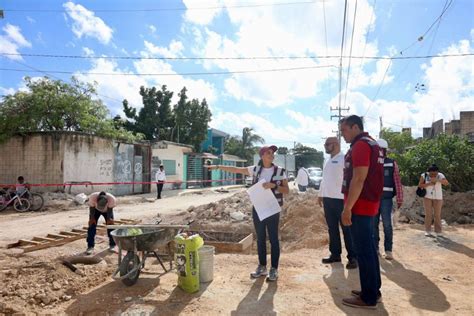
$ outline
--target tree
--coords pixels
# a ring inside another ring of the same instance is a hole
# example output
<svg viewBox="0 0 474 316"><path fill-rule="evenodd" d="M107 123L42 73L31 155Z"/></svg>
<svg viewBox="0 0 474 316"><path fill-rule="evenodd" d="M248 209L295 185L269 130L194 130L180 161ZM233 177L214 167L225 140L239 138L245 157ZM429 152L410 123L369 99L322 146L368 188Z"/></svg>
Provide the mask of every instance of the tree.
<svg viewBox="0 0 474 316"><path fill-rule="evenodd" d="M277 151L278 154L287 155L289 152L288 148L286 147L279 147Z"/></svg>
<svg viewBox="0 0 474 316"><path fill-rule="evenodd" d="M242 135L240 138L236 136L231 137L226 140L225 149L225 153L230 154L236 155L249 161L253 161L253 155L257 152L256 143L265 143L264 139L260 136L253 133L253 129L248 127L244 127L242 131Z"/></svg>
<svg viewBox="0 0 474 316"><path fill-rule="evenodd" d="M324 154L323 152L311 147L305 146L300 143L296 143L292 151L295 156L295 160L296 166L301 166L306 168L311 167L320 167L322 168L324 160Z"/></svg>
<svg viewBox="0 0 474 316"><path fill-rule="evenodd" d="M436 138L425 140L408 150L405 154L401 155L401 160L397 162L399 166L402 178L402 182L406 185L417 185L421 174L432 164L436 164L447 178L453 191L468 191L474 189L474 146L468 142L468 140L455 135L451 135L440 134Z"/></svg>
<svg viewBox="0 0 474 316"><path fill-rule="evenodd" d="M135 135L117 124L110 118L108 110L104 104L96 98L96 92L95 85L81 82L73 77L70 84L57 80L52 80L46 77L36 80L27 77L24 79L27 91L19 91L11 95L6 96L0 103L0 141L4 141L16 133L23 133L37 131L78 131L100 136L126 140L130 141L141 139L142 135Z"/></svg>
<svg viewBox="0 0 474 316"><path fill-rule="evenodd" d="M173 132L173 139L178 142L193 145L195 151L200 151L200 144L206 139L208 127L212 115L206 100L205 98L201 102L197 99L188 100L186 87L183 87L178 95L179 99L173 110L175 121L175 128Z"/></svg>
<svg viewBox="0 0 474 316"><path fill-rule="evenodd" d="M143 105L137 115L137 110L129 105L127 100L123 100L123 107L126 118L133 120L131 121L127 120L124 127L131 131L144 134L146 140L153 140L157 139L164 140L171 140L172 130L174 126L174 118L171 109L171 101L173 94L173 92L167 90L166 85L163 85L160 91L154 87L148 88L141 86L139 92L142 97Z"/></svg>
<svg viewBox="0 0 474 316"><path fill-rule="evenodd" d="M381 132L381 137L387 141L389 145L390 151L397 154L403 154L411 145L415 144L415 140L414 140L409 132L395 132L389 128L383 128Z"/></svg>

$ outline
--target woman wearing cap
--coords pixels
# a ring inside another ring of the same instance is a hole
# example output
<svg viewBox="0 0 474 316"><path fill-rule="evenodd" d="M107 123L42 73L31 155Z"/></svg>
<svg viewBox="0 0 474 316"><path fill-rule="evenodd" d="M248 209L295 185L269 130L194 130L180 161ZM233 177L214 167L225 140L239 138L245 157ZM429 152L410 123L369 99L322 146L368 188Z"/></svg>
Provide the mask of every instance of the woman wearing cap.
<svg viewBox="0 0 474 316"><path fill-rule="evenodd" d="M288 194L289 190L287 177L284 169L273 164L274 157L277 147L273 145L262 147L259 152L260 158L258 165L246 167L235 167L219 165L208 166L208 168L222 170L226 172L248 175L253 177L253 184L256 184L261 179L265 179L264 188L272 191L281 207L283 203L283 194ZM268 231L269 238L271 246L271 267L266 281L276 281L278 277L278 268L280 252L279 238L278 235L280 213L275 214L261 221L254 207L252 215L257 238L257 245L259 264L255 271L251 273L251 278L257 278L267 275L266 231Z"/></svg>
<svg viewBox="0 0 474 316"><path fill-rule="evenodd" d="M427 171L420 176L418 187L426 189L426 195L424 196L425 222L425 236L431 237L431 229L433 214L434 211L434 224L435 232L438 237L442 236L441 215L441 211L443 202L442 185L448 185L449 183L444 174L440 173L438 167L434 164L432 164Z"/></svg>
<svg viewBox="0 0 474 316"><path fill-rule="evenodd" d="M116 198L112 194L108 193L102 191L93 193L89 197L89 223L87 235L87 246L86 254L92 254L94 250L96 230L97 223L100 217L103 216L108 226L114 224L114 220L113 209L116 205ZM107 229L107 233L109 240L109 250L112 251L115 247L115 242L112 237L111 234L112 229Z"/></svg>

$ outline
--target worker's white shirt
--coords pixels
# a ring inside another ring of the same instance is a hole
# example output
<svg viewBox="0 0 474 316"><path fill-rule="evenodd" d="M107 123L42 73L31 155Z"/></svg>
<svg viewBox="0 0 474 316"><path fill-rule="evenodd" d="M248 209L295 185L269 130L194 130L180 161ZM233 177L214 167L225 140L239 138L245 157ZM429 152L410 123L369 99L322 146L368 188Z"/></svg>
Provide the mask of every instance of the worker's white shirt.
<svg viewBox="0 0 474 316"><path fill-rule="evenodd" d="M344 163L344 159L345 155L341 152L333 157L328 159L325 163L323 170L323 178L320 185L319 197L323 197L337 199L343 199L344 197L343 193L341 192L342 188L343 177Z"/></svg>
<svg viewBox="0 0 474 316"><path fill-rule="evenodd" d="M158 170L156 174L156 179L157 183L158 181L162 182L160 181L166 181L166 177L164 169L163 171Z"/></svg>
<svg viewBox="0 0 474 316"><path fill-rule="evenodd" d="M308 171L304 168L303 167L298 170L297 176L295 180L296 183L301 186L308 186L308 181L309 175Z"/></svg>

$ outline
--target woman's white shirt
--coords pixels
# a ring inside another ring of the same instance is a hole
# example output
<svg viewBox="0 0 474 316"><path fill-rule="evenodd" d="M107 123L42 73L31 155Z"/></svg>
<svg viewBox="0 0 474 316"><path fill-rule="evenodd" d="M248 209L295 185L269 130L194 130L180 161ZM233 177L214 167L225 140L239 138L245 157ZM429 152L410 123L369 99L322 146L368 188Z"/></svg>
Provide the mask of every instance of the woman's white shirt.
<svg viewBox="0 0 474 316"><path fill-rule="evenodd" d="M425 198L439 200L443 200L442 185L440 181L440 180L445 178L444 174L438 172L436 185L432 186L427 186L426 189L426 193ZM430 181L429 175L428 173L424 173L420 175L425 179L425 183L429 183Z"/></svg>

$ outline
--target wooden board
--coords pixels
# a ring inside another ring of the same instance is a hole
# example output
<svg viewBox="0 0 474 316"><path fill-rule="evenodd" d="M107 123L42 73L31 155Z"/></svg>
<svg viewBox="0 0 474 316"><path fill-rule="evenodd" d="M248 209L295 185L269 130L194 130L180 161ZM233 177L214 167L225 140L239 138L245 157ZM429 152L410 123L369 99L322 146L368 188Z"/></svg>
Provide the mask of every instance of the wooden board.
<svg viewBox="0 0 474 316"><path fill-rule="evenodd" d="M200 234L203 238L206 245L214 246L217 253L241 253L247 251L251 247L253 240L253 234L243 234L226 232L214 231L204 231L199 231L188 232L192 234L195 233Z"/></svg>
<svg viewBox="0 0 474 316"><path fill-rule="evenodd" d="M8 244L6 248L21 248L25 252L29 252L47 248L52 247L60 246L71 242L76 240L85 238L87 234L87 227L84 229L73 229L70 231L62 231L58 234L52 233L47 234L45 237L35 236L31 240L21 239L14 243ZM116 223L131 224L138 223L139 221L128 219L115 220ZM106 234L106 225L98 225L97 230L97 235L102 235Z"/></svg>

